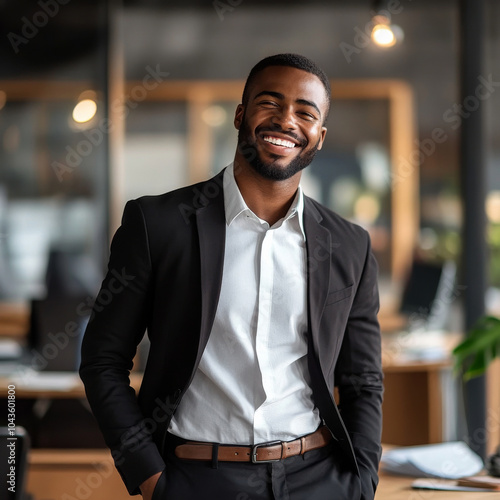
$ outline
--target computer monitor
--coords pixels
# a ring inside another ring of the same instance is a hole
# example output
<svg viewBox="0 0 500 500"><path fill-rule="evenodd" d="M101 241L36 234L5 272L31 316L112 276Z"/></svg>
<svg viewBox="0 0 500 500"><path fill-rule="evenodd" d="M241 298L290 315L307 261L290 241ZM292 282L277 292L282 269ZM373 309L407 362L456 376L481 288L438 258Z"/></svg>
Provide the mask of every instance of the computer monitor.
<svg viewBox="0 0 500 500"><path fill-rule="evenodd" d="M89 319L88 315L82 315L81 311L87 311L89 307L80 307L84 300L80 297L60 297L31 301L31 314L29 338L29 353L31 360L31 366L35 369L41 371L77 371L79 367L81 344L84 332Z"/></svg>
<svg viewBox="0 0 500 500"><path fill-rule="evenodd" d="M431 330L444 329L451 305L454 299L454 295L456 272L456 266L454 262L448 261L439 264L414 260L408 279L405 284L400 308L400 312L408 317L408 330L424 329Z"/></svg>

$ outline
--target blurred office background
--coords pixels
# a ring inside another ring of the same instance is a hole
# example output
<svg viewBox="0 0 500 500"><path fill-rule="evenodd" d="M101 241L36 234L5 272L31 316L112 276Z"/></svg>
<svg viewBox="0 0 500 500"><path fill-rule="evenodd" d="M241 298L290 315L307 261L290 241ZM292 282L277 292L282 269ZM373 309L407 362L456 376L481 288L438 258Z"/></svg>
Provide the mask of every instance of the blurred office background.
<svg viewBox="0 0 500 500"><path fill-rule="evenodd" d="M36 367L30 357L21 360L31 368L68 372L78 364L78 338L52 358L44 354L48 333L61 331L73 317L83 332L89 305L97 291L105 269L110 238L118 226L125 200L147 194L156 194L207 178L233 159L236 136L232 120L248 70L261 58L278 52L296 52L314 59L332 79L333 99L326 144L303 177L305 192L369 230L380 267L382 327L388 332L423 329L421 340L406 360L450 363L441 343L428 330L460 335L465 331L463 301L467 284L461 279L463 236L460 140L463 123L482 105L484 123L485 199L487 258L486 310L500 314L500 23L500 2L484 0L486 15L476 34L484 43L482 72L476 76L482 99L464 100L460 93L460 2L456 0L342 1L178 0L70 1L52 0L36 2L2 0L0 4L0 334L22 345L24 355L43 354ZM32 431L34 447L85 446L77 438L48 432L48 412L59 413L56 402L43 406L38 397L26 398L19 420ZM440 380L457 393L448 401L441 397L438 418L444 421L439 439L456 439L463 430L461 395L449 371ZM377 7L389 15L397 42L383 48L370 38ZM83 427L92 425L82 401L65 408ZM15 363L12 344L5 345L4 377ZM385 350L391 357L408 354L400 343ZM91 429L85 439L91 447L102 445ZM436 440L428 422L420 441Z"/></svg>

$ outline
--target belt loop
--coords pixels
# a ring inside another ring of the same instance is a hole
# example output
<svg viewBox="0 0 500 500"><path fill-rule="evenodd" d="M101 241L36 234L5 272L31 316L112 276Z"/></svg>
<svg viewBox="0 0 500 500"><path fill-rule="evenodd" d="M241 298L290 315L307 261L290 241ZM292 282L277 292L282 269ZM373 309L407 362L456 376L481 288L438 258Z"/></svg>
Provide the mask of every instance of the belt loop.
<svg viewBox="0 0 500 500"><path fill-rule="evenodd" d="M300 451L300 456L301 454L304 459L305 455L306 440L305 436L302 436L300 439L301 446Z"/></svg>
<svg viewBox="0 0 500 500"><path fill-rule="evenodd" d="M218 469L218 457L219 443L214 443L212 446L212 469Z"/></svg>

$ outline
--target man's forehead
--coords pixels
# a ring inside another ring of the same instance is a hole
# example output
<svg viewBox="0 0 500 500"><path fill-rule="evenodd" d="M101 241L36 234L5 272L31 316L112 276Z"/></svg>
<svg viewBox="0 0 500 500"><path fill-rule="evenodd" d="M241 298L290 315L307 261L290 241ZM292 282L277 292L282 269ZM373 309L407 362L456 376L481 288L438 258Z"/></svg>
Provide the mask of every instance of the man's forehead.
<svg viewBox="0 0 500 500"><path fill-rule="evenodd" d="M270 66L265 68L255 75L254 80L254 86L274 82L279 85L283 85L286 84L291 86L293 84L298 85L302 85L305 83L312 85L316 85L319 87L324 89L323 85L320 79L314 74L298 68L286 66ZM294 77L290 79L292 72Z"/></svg>
<svg viewBox="0 0 500 500"><path fill-rule="evenodd" d="M260 71L255 77L251 89L251 98L255 98L260 93L267 90L283 94L286 98L288 94L292 94L297 98L313 100L319 105L327 105L327 98L326 91L322 82L316 75L297 68L285 66L270 66Z"/></svg>

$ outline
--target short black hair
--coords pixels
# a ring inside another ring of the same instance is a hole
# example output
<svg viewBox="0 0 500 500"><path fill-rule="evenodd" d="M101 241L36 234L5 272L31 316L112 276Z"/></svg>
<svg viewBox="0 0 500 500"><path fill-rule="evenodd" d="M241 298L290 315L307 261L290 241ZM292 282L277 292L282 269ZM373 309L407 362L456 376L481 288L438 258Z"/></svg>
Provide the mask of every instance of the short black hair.
<svg viewBox="0 0 500 500"><path fill-rule="evenodd" d="M307 72L313 74L319 78L324 87L327 99L327 108L324 120L325 123L330 108L331 96L331 89L329 80L326 74L316 63L302 55L290 53L285 53L267 57L258 62L251 70L247 78L244 88L242 98L242 103L245 107L248 102L251 87L259 73L266 68L272 66L283 66L296 68Z"/></svg>

